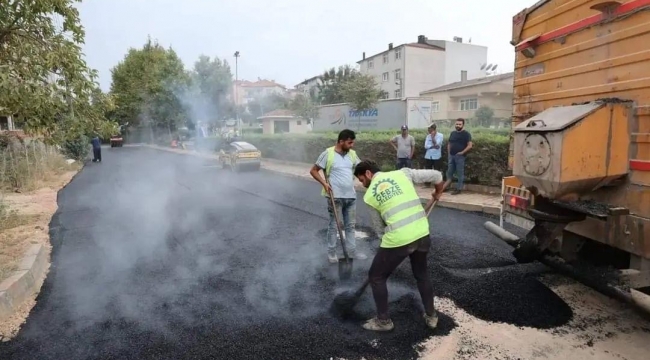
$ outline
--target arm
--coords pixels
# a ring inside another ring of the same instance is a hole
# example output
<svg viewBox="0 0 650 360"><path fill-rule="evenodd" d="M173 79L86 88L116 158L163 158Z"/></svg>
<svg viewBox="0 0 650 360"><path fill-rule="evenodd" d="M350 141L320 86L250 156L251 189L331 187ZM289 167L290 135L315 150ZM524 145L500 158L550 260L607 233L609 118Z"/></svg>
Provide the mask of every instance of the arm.
<svg viewBox="0 0 650 360"><path fill-rule="evenodd" d="M392 146L396 151L397 149L397 144L396 146L397 140L397 136L394 137L389 141Z"/></svg>
<svg viewBox="0 0 650 360"><path fill-rule="evenodd" d="M325 150L318 158L316 162L310 170L310 175L317 181L322 185L325 190L329 194L330 188L325 179L321 176L320 171L323 170L323 174L325 173L325 169L327 160L327 153Z"/></svg>
<svg viewBox="0 0 650 360"><path fill-rule="evenodd" d="M433 148L438 149L440 149L443 141L443 135L439 133L436 134L436 139L435 139Z"/></svg>
<svg viewBox="0 0 650 360"><path fill-rule="evenodd" d="M413 159L415 148L415 141L413 137L411 135L410 141L411 139L410 144L411 146L410 159Z"/></svg>
<svg viewBox="0 0 650 360"><path fill-rule="evenodd" d="M374 209L371 208L369 213L370 213L371 222L373 231L374 231L381 243L381 240L384 234L385 227L386 225L382 218L381 217L380 213Z"/></svg>
<svg viewBox="0 0 650 360"><path fill-rule="evenodd" d="M434 184L435 191L432 195L433 199L438 200L442 195L444 188L444 183L442 173L436 170L423 170L406 168L402 168L401 171L414 183L421 183L430 182Z"/></svg>
<svg viewBox="0 0 650 360"><path fill-rule="evenodd" d="M425 142L425 146L424 146L426 150L428 150L434 148L435 144L430 134L426 136Z"/></svg>

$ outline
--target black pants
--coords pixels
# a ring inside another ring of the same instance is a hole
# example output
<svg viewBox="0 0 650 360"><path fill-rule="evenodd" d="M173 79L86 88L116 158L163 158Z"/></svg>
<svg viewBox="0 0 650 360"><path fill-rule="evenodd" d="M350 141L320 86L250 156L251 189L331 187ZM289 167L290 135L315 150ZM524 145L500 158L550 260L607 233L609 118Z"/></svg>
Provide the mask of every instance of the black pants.
<svg viewBox="0 0 650 360"><path fill-rule="evenodd" d="M441 171L442 167L442 159L433 160L431 159L425 159L425 169L433 169L439 171Z"/></svg>
<svg viewBox="0 0 650 360"><path fill-rule="evenodd" d="M405 258L409 257L413 274L416 280L419 291L425 310L428 315L434 315L434 299L433 288L427 268L427 256L431 242L429 235L405 246L394 248L379 248L374 258L369 271L369 277L374 299L377 309L377 315L379 319L385 320L390 318L388 312L388 302L387 279L392 273L402 262Z"/></svg>
<svg viewBox="0 0 650 360"><path fill-rule="evenodd" d="M398 158L396 164L396 169L398 170L405 167L408 168L412 168L412 160L408 158Z"/></svg>
<svg viewBox="0 0 650 360"><path fill-rule="evenodd" d="M93 153L94 157L93 161L100 161L101 163L101 148L93 148Z"/></svg>

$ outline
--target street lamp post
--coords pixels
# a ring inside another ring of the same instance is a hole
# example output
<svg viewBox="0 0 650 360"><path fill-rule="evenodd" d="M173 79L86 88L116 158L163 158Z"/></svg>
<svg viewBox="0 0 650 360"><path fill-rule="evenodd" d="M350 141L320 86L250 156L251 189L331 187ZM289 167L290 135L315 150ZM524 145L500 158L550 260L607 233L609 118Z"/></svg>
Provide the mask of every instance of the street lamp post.
<svg viewBox="0 0 650 360"><path fill-rule="evenodd" d="M239 101L238 96L238 86L239 88L238 79L238 58L240 55L239 51L236 51L234 54L236 64L236 68L235 95L235 105L236 115L238 127L241 133L240 135L243 135L243 130L241 127L241 122L239 116L239 110L238 106Z"/></svg>

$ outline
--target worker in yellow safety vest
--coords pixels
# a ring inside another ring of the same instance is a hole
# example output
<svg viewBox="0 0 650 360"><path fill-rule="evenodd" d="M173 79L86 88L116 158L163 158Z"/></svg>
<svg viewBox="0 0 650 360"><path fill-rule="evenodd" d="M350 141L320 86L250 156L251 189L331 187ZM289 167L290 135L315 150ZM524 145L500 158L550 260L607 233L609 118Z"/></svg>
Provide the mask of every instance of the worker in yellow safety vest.
<svg viewBox="0 0 650 360"><path fill-rule="evenodd" d="M345 129L339 133L336 145L326 149L321 153L310 171L311 176L323 186L321 193L327 201L329 217L329 223L327 235L327 249L329 263L338 263L339 259L337 255L337 226L332 203L336 206L336 210L343 222L346 247L349 256L356 259L363 260L367 259L366 255L357 250L355 234L356 220L356 203L357 195L354 185L354 167L361 161L353 149L356 135L353 130ZM322 169L324 177L319 174Z"/></svg>
<svg viewBox="0 0 650 360"><path fill-rule="evenodd" d="M375 211L370 211L374 229L381 241L380 245L369 269L369 279L377 311L377 316L363 324L364 329L375 331L389 331L395 328L388 312L388 304L387 279L407 256L410 260L412 270L425 308L424 321L432 329L437 326L438 318L434 308L433 288L427 268L427 256L431 243L429 225L425 210L413 184L431 182L435 188L435 192L431 194L434 200L439 200L444 188L443 176L438 170L418 170L407 168L393 171L381 172L377 163L366 160L359 163L355 168L354 174L367 190L364 196L364 202Z"/></svg>

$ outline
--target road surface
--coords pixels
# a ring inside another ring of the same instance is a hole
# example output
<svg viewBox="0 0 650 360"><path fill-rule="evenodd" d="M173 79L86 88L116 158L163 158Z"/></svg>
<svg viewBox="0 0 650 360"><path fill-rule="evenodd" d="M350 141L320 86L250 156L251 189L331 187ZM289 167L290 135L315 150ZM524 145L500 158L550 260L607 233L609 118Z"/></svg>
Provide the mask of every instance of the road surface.
<svg viewBox="0 0 650 360"><path fill-rule="evenodd" d="M180 359L184 358L259 359L301 359L360 358L403 359L417 357L417 344L431 337L447 336L458 323L442 311L438 330L428 331L421 318L421 307L408 262L401 265L389 284L392 317L396 327L389 335L363 331L359 323L374 311L369 289L352 319L340 319L329 312L332 296L343 288L361 283L371 261L356 261L352 284L339 283L336 266L328 265L325 250L326 204L316 183L265 172L233 174L204 159L141 148L104 149L102 164L91 163L59 194L59 209L52 222L52 265L36 305L16 339L0 345L1 359ZM453 300L466 313L483 320L544 329L565 325L571 318L572 310L564 301L534 277L545 269L538 265L516 265L508 247L483 229L484 216L438 208L430 215L433 240L430 261L436 295ZM360 202L358 206L358 229L364 230L368 224L368 209ZM359 247L371 255L378 242L371 237L359 241Z"/></svg>

